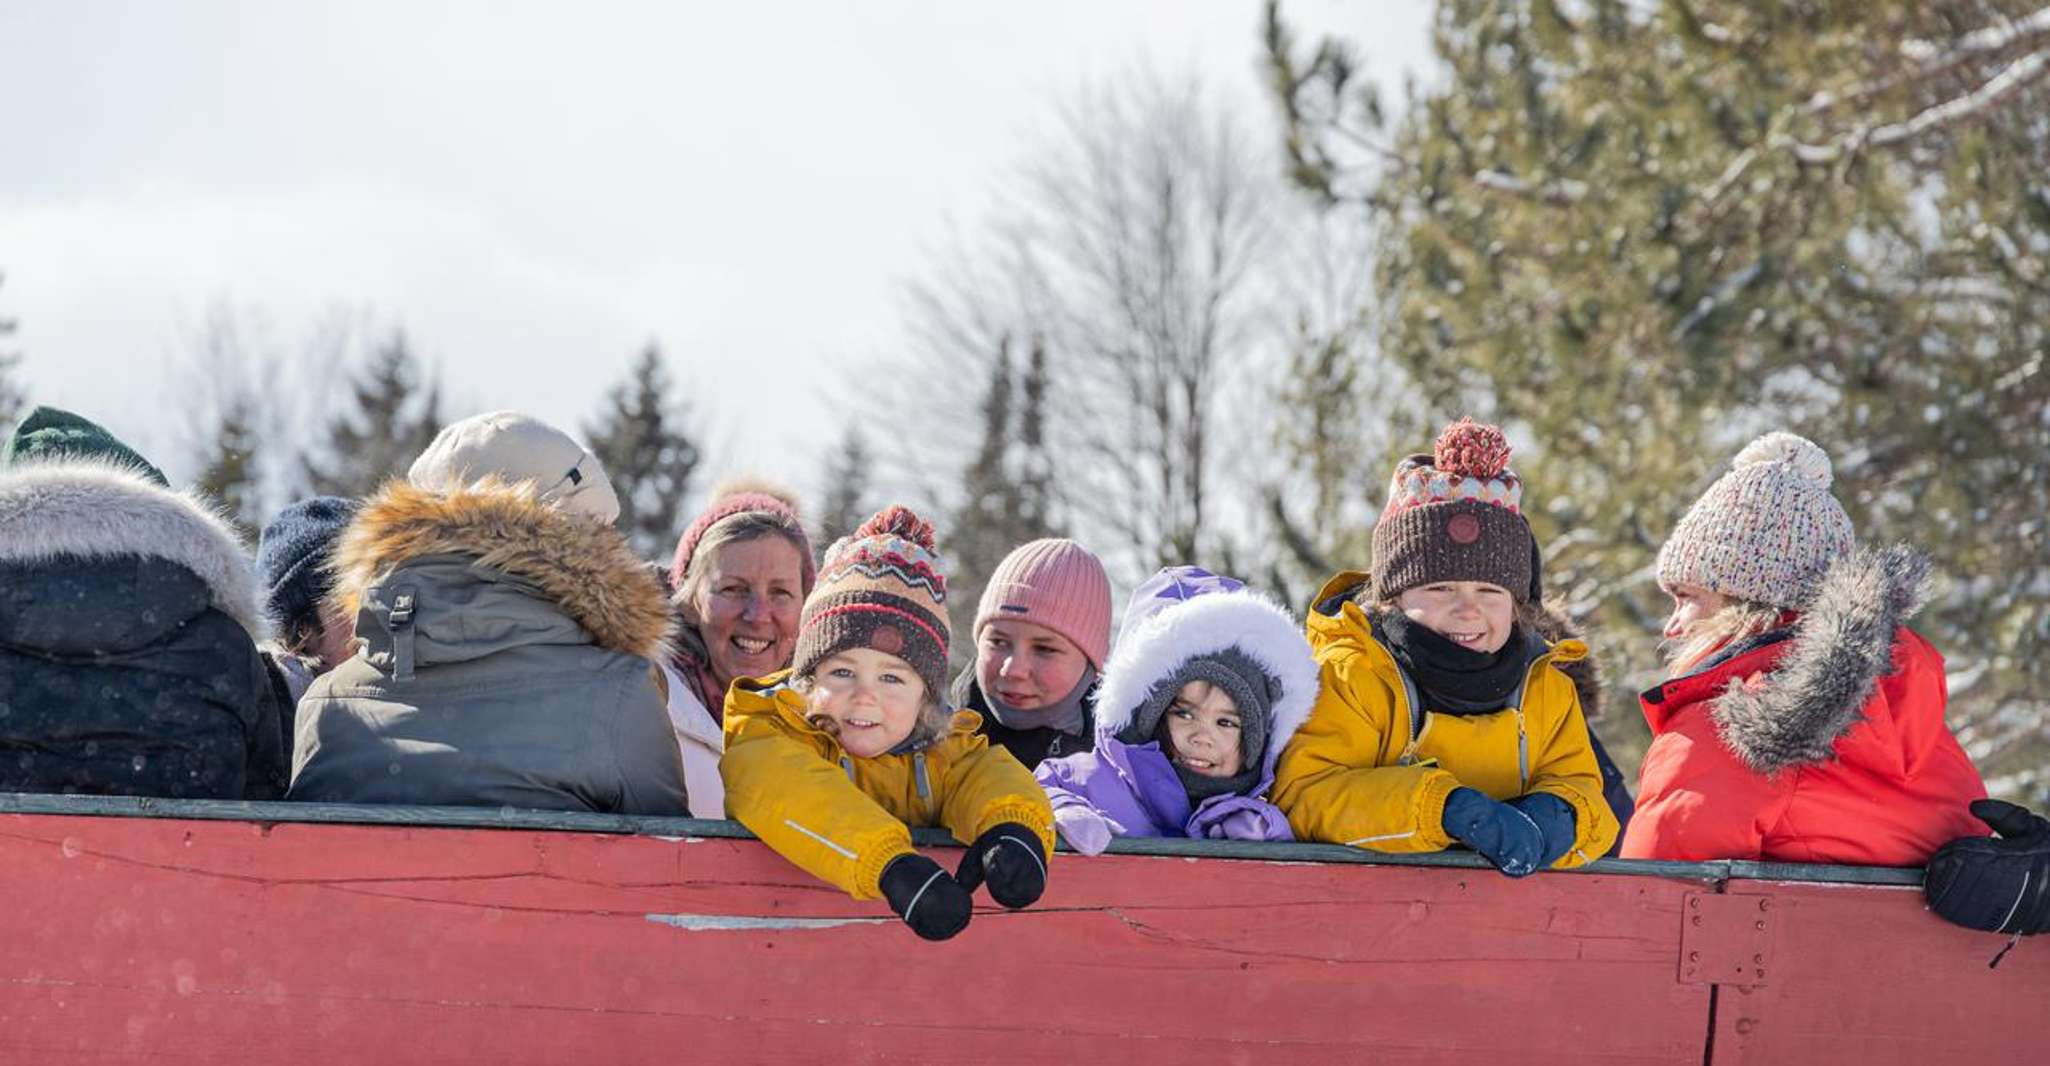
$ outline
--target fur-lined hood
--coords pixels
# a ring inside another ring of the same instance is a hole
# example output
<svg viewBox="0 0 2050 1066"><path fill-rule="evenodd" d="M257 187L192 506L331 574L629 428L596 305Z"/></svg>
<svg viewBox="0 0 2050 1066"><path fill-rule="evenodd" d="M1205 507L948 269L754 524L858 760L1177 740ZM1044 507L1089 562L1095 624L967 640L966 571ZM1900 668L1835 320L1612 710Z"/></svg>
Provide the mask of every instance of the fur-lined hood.
<svg viewBox="0 0 2050 1066"><path fill-rule="evenodd" d="M1126 728L1157 685L1173 677L1190 660L1233 648L1254 661L1278 683L1281 691L1273 700L1261 776L1270 775L1278 754L1308 718L1320 691L1320 672L1301 627L1286 610L1265 595L1244 588L1196 596L1156 612L1123 631L1106 665L1096 696L1097 732L1112 736Z"/></svg>
<svg viewBox="0 0 2050 1066"><path fill-rule="evenodd" d="M366 501L336 547L332 565L337 577L332 599L352 618L368 590L409 560L438 555L470 555L482 566L531 583L605 648L658 661L670 657L673 615L661 583L613 527L598 525L536 500L531 488L488 479L442 495L399 481L392 482Z"/></svg>
<svg viewBox="0 0 2050 1066"><path fill-rule="evenodd" d="M1734 678L1712 704L1712 715L1725 744L1754 770L1768 774L1795 765L1829 759L1837 741L1859 722L1879 680L1895 670L1893 651L1898 630L1924 605L1930 594L1928 558L1904 545L1881 549L1861 548L1836 560L1826 572L1791 630L1777 664L1755 689Z"/></svg>
<svg viewBox="0 0 2050 1066"><path fill-rule="evenodd" d="M72 460L28 463L0 472L0 562L40 563L61 557L96 559L130 556L165 560L187 569L205 583L215 607L238 623L255 642L268 638L262 593L253 565L230 524L201 496L168 490L132 468L104 461Z"/></svg>

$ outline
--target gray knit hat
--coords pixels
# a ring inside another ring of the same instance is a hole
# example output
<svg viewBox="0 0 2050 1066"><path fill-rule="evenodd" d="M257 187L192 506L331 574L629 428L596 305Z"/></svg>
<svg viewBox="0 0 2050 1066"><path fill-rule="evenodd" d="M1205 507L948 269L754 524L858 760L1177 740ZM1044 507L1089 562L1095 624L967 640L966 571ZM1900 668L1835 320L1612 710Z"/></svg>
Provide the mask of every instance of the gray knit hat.
<svg viewBox="0 0 2050 1066"><path fill-rule="evenodd" d="M1728 597L1783 608L1800 607L1833 561L1853 549L1852 521L1830 491L1833 478L1831 460L1818 445L1793 433L1776 431L1757 438L1738 453L1729 470L1690 508L1658 555L1657 580L1664 589L1691 584Z"/></svg>

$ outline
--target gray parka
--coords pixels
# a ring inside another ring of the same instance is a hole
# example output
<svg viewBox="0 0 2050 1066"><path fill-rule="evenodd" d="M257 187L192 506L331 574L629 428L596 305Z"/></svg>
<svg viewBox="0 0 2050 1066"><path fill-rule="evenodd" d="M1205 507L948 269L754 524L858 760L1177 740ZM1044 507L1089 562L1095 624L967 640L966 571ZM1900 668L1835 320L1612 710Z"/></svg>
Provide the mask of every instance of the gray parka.
<svg viewBox="0 0 2050 1066"><path fill-rule="evenodd" d="M356 618L359 653L316 681L299 706L290 798L311 801L498 806L687 816L684 777L659 674L651 663L665 658L671 616L662 587L616 532L535 500L529 488L486 482L444 495L396 482L366 502L335 551L336 597Z"/></svg>

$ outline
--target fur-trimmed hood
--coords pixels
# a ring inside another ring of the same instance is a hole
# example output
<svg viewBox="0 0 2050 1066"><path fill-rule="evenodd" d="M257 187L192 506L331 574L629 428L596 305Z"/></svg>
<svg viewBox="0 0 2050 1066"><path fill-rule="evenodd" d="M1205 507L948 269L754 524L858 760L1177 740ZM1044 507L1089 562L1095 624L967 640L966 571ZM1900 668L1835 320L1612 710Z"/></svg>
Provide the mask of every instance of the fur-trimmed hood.
<svg viewBox="0 0 2050 1066"><path fill-rule="evenodd" d="M401 481L392 482L366 501L336 547L332 565L337 577L332 598L352 618L369 590L406 562L430 556L453 555L473 557L478 565L530 583L605 648L662 662L672 654L670 639L674 618L662 584L614 528L597 524L538 501L530 487L488 479L448 493L434 493Z"/></svg>
<svg viewBox="0 0 2050 1066"><path fill-rule="evenodd" d="M1712 715L1725 744L1755 771L1769 774L1788 767L1830 759L1835 743L1860 721L1880 679L1893 672L1896 633L1923 606L1931 593L1927 556L1900 545L1880 549L1861 548L1839 558L1828 568L1789 634L1782 634L1786 646L1774 667L1755 688L1735 678L1713 702Z"/></svg>
<svg viewBox="0 0 2050 1066"><path fill-rule="evenodd" d="M165 489L135 469L104 461L71 460L27 463L0 472L0 562L40 563L63 557L102 559L129 556L166 560L188 570L206 586L214 606L235 621L255 642L267 639L269 631L262 605L262 595L251 560L231 526L201 496Z"/></svg>
<svg viewBox="0 0 2050 1066"><path fill-rule="evenodd" d="M1127 726L1158 684L1173 678L1188 661L1231 648L1253 660L1279 684L1280 692L1272 702L1260 776L1269 777L1279 753L1309 716L1318 696L1321 674L1300 626L1284 608L1263 594L1244 588L1198 595L1158 611L1134 624L1128 622L1107 662L1095 699L1097 733L1113 737Z"/></svg>

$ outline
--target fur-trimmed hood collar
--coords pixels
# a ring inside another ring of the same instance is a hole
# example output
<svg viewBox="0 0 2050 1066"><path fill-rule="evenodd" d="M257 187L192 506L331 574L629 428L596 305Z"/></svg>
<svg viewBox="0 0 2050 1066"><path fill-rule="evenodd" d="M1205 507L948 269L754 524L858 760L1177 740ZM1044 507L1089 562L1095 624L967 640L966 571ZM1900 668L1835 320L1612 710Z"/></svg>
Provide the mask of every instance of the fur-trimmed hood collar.
<svg viewBox="0 0 2050 1066"><path fill-rule="evenodd" d="M256 641L266 640L269 632L262 605L262 593L251 561L230 524L199 496L162 487L135 469L104 461L72 460L29 463L0 471L0 562L40 563L62 557L101 559L128 556L166 560L190 571L206 586L214 606L239 624Z"/></svg>
<svg viewBox="0 0 2050 1066"><path fill-rule="evenodd" d="M444 494L421 489L395 480L366 501L336 547L333 564L337 579L332 597L353 618L367 591L409 560L442 555L472 556L479 566L528 582L605 648L658 661L670 657L673 616L662 584L614 528L597 524L538 501L529 487L487 480Z"/></svg>
<svg viewBox="0 0 2050 1066"><path fill-rule="evenodd" d="M1796 765L1830 759L1836 743L1860 721L1879 681L1895 670L1894 648L1899 630L1924 604L1931 592L1927 557L1903 545L1880 549L1862 548L1838 559L1823 576L1792 628L1754 639L1692 677L1724 689L1714 698L1711 712L1724 743L1755 771L1768 774ZM1741 673L1745 653L1781 643L1776 665L1753 688L1731 672Z"/></svg>
<svg viewBox="0 0 2050 1066"><path fill-rule="evenodd" d="M1096 727L1099 735L1113 737L1127 726L1158 684L1175 676L1188 661L1231 648L1254 661L1278 683L1280 692L1272 702L1261 776L1270 775L1279 752L1308 718L1318 696L1321 674L1300 626L1285 609L1265 595L1244 588L1196 596L1156 612L1121 633L1096 692Z"/></svg>

